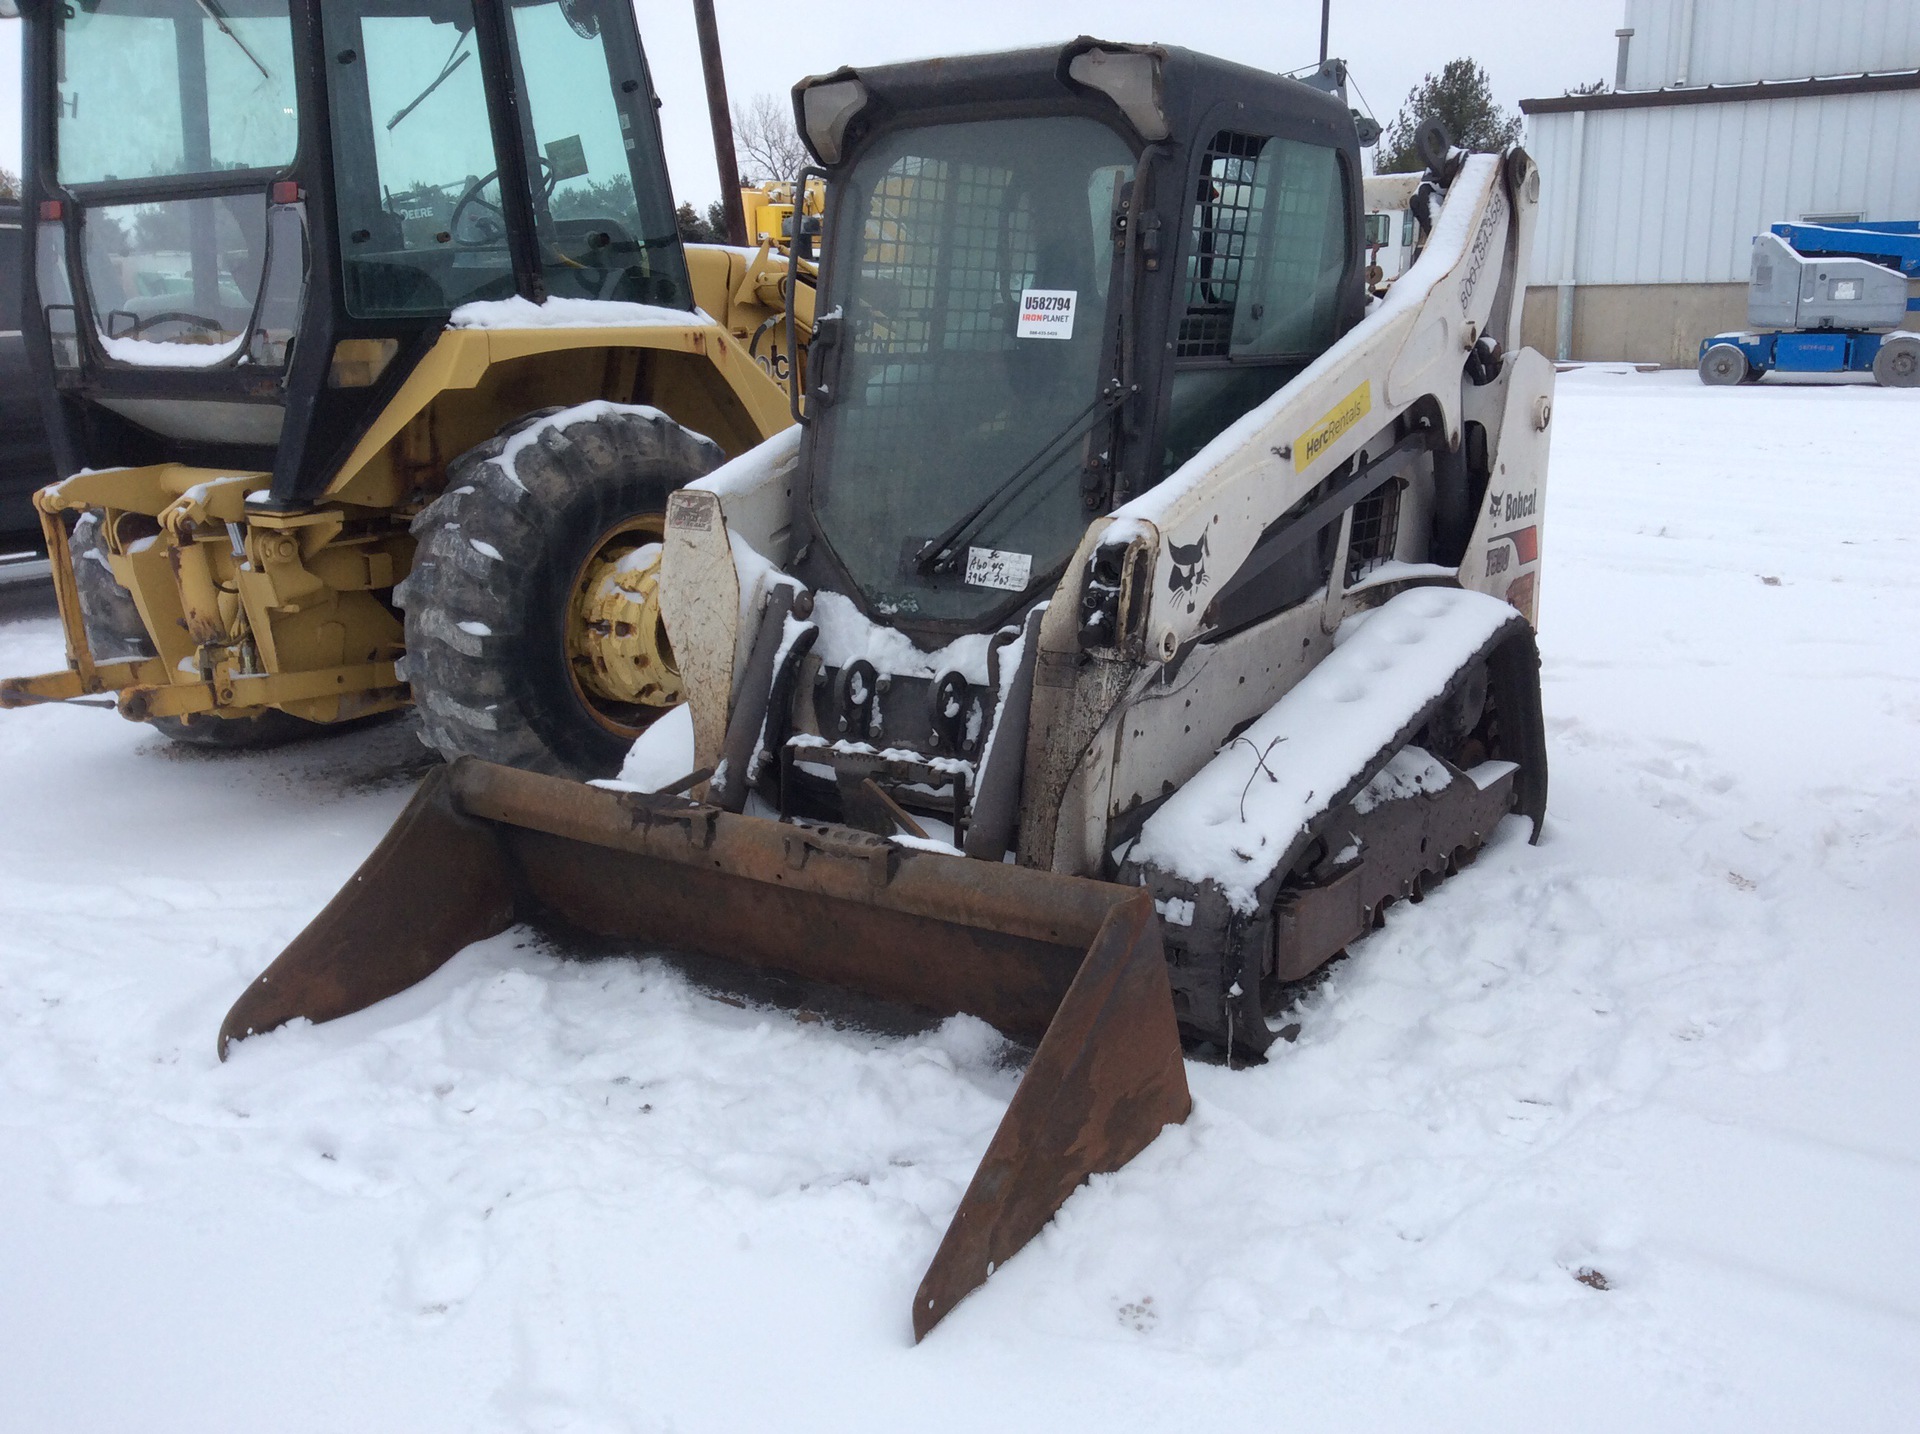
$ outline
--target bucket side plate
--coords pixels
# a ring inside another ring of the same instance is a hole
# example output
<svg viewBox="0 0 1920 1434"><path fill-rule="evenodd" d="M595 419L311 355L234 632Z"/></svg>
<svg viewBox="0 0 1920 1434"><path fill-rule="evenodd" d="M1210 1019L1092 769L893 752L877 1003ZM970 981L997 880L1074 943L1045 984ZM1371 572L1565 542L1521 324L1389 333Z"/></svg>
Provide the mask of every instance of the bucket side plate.
<svg viewBox="0 0 1920 1434"><path fill-rule="evenodd" d="M232 1042L302 1017L318 1023L356 1012L418 983L469 944L505 930L514 921L515 895L496 827L461 812L454 799L449 768L433 768L397 822L346 885L234 1004L219 1030L219 1054L224 1061Z"/></svg>
<svg viewBox="0 0 1920 1434"><path fill-rule="evenodd" d="M1142 892L1111 909L1044 1037L916 1293L912 1312L916 1342L1045 1226L1069 1196L1092 1175L1116 1171L1146 1148L1167 1125L1183 1123L1192 1108L1158 923L1150 898Z"/></svg>

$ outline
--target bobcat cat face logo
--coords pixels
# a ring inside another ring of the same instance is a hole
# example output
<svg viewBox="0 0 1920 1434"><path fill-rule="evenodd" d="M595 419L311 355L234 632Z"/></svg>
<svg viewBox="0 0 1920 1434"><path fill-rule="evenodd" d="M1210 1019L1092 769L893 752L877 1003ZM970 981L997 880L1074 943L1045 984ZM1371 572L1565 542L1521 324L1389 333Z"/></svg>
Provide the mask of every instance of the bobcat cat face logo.
<svg viewBox="0 0 1920 1434"><path fill-rule="evenodd" d="M1190 545L1168 544L1168 552L1172 562L1172 569L1169 578L1169 588L1172 593L1187 595L1186 611L1192 613L1197 605L1199 590L1209 582L1207 570L1208 543L1207 535L1203 532L1197 543Z"/></svg>

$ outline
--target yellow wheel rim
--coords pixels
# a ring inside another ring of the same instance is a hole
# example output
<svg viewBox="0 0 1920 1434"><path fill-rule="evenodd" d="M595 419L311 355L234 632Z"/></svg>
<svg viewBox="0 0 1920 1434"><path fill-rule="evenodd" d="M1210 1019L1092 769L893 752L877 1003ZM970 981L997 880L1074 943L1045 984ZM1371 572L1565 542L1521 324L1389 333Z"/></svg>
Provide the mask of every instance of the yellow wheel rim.
<svg viewBox="0 0 1920 1434"><path fill-rule="evenodd" d="M624 519L601 534L576 576L567 612L566 651L570 676L581 702L607 731L631 739L684 697L680 674L661 618L659 600L659 563L665 516L655 513Z"/></svg>

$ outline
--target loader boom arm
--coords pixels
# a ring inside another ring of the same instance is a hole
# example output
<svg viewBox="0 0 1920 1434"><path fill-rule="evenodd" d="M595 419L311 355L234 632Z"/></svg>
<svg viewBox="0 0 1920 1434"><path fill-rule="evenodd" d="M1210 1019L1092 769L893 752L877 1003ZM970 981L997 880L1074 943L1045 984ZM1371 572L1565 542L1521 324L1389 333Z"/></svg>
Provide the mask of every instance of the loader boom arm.
<svg viewBox="0 0 1920 1434"><path fill-rule="evenodd" d="M1525 261L1539 191L1537 171L1520 150L1506 156L1478 154L1465 157L1421 258L1366 317L1268 402L1239 420L1165 480L1091 528L1067 580L1070 584L1114 529L1131 541L1145 541L1156 551L1150 603L1137 624L1147 655L1165 661L1204 632L1205 608L1187 601L1170 550L1208 542L1207 562L1218 574L1233 574L1245 560L1264 531L1367 446L1379 453L1377 435L1416 403L1431 398L1442 416L1442 441L1456 449L1462 440L1462 365L1475 344L1490 336L1508 351L1518 347L1520 269Z"/></svg>

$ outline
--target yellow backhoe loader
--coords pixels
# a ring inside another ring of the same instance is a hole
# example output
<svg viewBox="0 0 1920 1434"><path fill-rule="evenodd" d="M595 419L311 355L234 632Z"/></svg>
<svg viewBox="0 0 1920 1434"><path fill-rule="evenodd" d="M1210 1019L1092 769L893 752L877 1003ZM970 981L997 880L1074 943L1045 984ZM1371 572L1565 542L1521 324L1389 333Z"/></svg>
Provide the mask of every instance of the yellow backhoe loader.
<svg viewBox="0 0 1920 1434"><path fill-rule="evenodd" d="M774 252L787 256L790 269L810 297L799 309L811 318L810 298L817 281L817 240L823 225L824 186L816 180L808 184L798 204L794 197L799 188L792 181L771 181L741 188L742 221L748 242L758 246L753 262L760 265ZM807 334L798 330L792 335L784 335L785 307L762 322L749 339L749 353L762 368L784 386L792 381L791 366L783 336L804 356Z"/></svg>
<svg viewBox="0 0 1920 1434"><path fill-rule="evenodd" d="M811 323L811 280L794 287L779 247L682 246L677 236L651 85L630 5L607 0L98 0L73 6L24 0L28 276L24 326L37 361L62 481L37 496L70 655L67 671L0 682L0 707L62 700L107 704L182 741L220 747L272 743L417 701L431 746L552 772L603 776L683 688L658 618L656 570L667 494L789 425L787 304Z"/></svg>
<svg viewBox="0 0 1920 1434"><path fill-rule="evenodd" d="M1382 301L1369 301L1359 134L1335 63L1304 83L1180 50L1082 40L1063 47L835 72L796 87L796 119L827 187L821 305L809 354L803 422L671 496L658 597L690 705L637 739L622 783L586 785L466 758L436 771L359 874L234 1004L219 1041L350 1013L415 983L471 942L517 923L706 955L939 1013L972 1012L1035 1048L1030 1066L911 1305L920 1336L1031 1238L1089 1173L1117 1170L1190 1108L1182 1047L1244 1062L1284 1038L1302 985L1407 901L1466 864L1507 816L1541 825L1548 780L1534 634L1554 367L1519 341L1522 287L1541 179L1524 151L1468 155L1426 131L1421 256Z"/></svg>

